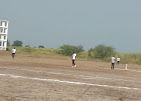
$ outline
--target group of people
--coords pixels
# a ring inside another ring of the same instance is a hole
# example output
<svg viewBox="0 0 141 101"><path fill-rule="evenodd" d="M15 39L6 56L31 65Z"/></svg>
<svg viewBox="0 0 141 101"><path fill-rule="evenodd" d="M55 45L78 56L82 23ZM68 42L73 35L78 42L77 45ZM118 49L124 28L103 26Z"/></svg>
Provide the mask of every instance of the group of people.
<svg viewBox="0 0 141 101"><path fill-rule="evenodd" d="M120 57L115 58L114 55L111 59L111 69L113 70L115 66L116 61L118 65L120 62Z"/></svg>
<svg viewBox="0 0 141 101"><path fill-rule="evenodd" d="M111 59L111 68L113 71L115 67L115 63L119 64L120 62L120 57L115 58L114 55ZM77 56L75 52L73 52L72 57L72 67L76 67L75 60L76 60L76 56Z"/></svg>
<svg viewBox="0 0 141 101"><path fill-rule="evenodd" d="M115 58L114 55L111 59L111 68L112 70L116 67L115 66L116 61L118 65L120 62L120 58L119 57ZM72 58L72 67L76 67L76 63L75 62L77 54L74 52L73 51ZM16 52L16 48L13 48L11 51L11 55L13 59L14 59Z"/></svg>

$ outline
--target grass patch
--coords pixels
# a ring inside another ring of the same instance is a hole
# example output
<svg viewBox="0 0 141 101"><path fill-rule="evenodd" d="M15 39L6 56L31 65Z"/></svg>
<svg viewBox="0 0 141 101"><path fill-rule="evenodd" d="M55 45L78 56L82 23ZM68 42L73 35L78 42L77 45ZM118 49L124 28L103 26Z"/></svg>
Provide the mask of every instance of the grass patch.
<svg viewBox="0 0 141 101"><path fill-rule="evenodd" d="M66 57L62 54L57 53L59 52L59 49L42 48L38 48L24 47L14 47L17 49L17 53L22 54L29 54L37 56L53 56ZM141 53L118 53L118 51L115 55L115 57L120 57L121 59L121 63L126 64L126 63L129 64L137 64L141 65ZM82 52L81 52L77 54L77 58L84 60L98 61L111 62L111 57L108 57L100 59L89 57L88 53L89 55L89 52L88 51L84 51ZM15 48L11 46L12 47L8 47L9 51L13 49L11 48ZM2 51L0 53L2 55L6 54Z"/></svg>

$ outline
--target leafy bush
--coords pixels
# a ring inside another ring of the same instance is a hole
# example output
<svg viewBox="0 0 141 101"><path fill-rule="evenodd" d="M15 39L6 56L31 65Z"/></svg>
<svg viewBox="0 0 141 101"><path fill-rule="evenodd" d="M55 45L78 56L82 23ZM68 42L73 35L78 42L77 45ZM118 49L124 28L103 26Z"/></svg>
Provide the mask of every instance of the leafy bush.
<svg viewBox="0 0 141 101"><path fill-rule="evenodd" d="M13 42L12 46L22 46L23 44L23 42L18 40L17 40Z"/></svg>
<svg viewBox="0 0 141 101"><path fill-rule="evenodd" d="M59 51L57 52L60 54L62 54L66 56L70 56L74 53L72 52L79 53L83 51L83 47L81 46L76 46L68 45L64 45L62 46L61 46Z"/></svg>
<svg viewBox="0 0 141 101"><path fill-rule="evenodd" d="M90 49L88 52L88 56L93 58L104 59L110 57L115 54L114 48L113 48L109 46L101 45L96 46L94 49Z"/></svg>
<svg viewBox="0 0 141 101"><path fill-rule="evenodd" d="M46 48L42 45L39 45L38 48Z"/></svg>

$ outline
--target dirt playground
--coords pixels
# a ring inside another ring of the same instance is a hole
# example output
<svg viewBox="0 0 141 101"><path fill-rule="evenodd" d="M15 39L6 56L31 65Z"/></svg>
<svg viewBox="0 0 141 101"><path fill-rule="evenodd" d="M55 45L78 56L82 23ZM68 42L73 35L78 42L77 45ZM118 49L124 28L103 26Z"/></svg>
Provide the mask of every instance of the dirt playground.
<svg viewBox="0 0 141 101"><path fill-rule="evenodd" d="M128 68L129 69L125 70L125 64L116 65L115 70L111 70L110 63L99 62L95 61L90 61L78 60L76 61L77 67L71 68L71 58L67 57L42 56L29 55L17 54L14 60L11 58L10 54L6 53L0 55L0 101L141 101L141 65L136 65L128 64Z"/></svg>

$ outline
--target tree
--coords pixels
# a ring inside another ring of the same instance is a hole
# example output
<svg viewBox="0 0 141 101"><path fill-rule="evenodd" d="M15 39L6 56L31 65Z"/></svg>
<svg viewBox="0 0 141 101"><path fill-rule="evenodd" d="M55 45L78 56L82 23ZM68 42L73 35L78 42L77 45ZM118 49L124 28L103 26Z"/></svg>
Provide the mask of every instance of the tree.
<svg viewBox="0 0 141 101"><path fill-rule="evenodd" d="M22 46L23 44L23 42L18 40L17 40L13 42L12 46Z"/></svg>
<svg viewBox="0 0 141 101"><path fill-rule="evenodd" d="M42 45L39 45L38 48L46 48Z"/></svg>
<svg viewBox="0 0 141 101"><path fill-rule="evenodd" d="M66 56L70 56L74 53L72 52L79 53L83 51L83 46L76 46L68 45L64 45L60 47L59 53L64 55Z"/></svg>
<svg viewBox="0 0 141 101"><path fill-rule="evenodd" d="M101 45L96 46L94 49L90 49L88 52L88 55L91 57L102 59L110 57L115 54L114 48L113 48L109 46Z"/></svg>

